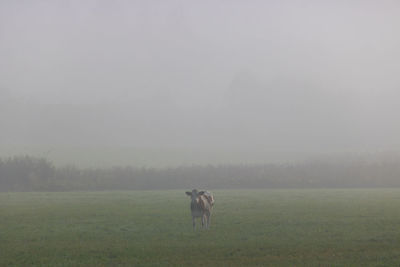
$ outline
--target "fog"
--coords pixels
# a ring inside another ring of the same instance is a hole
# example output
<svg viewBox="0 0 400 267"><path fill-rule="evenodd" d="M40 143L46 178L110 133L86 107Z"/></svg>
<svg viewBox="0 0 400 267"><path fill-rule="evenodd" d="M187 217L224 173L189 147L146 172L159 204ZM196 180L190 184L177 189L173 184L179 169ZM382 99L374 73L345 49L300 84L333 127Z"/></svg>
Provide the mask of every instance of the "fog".
<svg viewBox="0 0 400 267"><path fill-rule="evenodd" d="M399 91L400 48L400 3L396 1L10 1L0 1L0 156L27 154L48 158L56 162L89 165L177 166L183 164L260 163L291 162L322 156L397 153L400 149Z"/></svg>

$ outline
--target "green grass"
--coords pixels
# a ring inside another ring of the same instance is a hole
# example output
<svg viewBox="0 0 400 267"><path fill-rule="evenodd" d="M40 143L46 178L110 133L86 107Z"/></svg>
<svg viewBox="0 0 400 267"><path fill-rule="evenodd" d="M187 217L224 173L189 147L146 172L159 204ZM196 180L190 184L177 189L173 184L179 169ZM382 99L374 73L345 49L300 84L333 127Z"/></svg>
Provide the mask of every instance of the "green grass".
<svg viewBox="0 0 400 267"><path fill-rule="evenodd" d="M0 193L0 266L202 266L361 266L397 266L400 262L400 189L351 189L322 190L248 190L214 191L216 200L210 230L199 230L193 233L189 208L189 199L182 191L77 192L71 193Z"/></svg>

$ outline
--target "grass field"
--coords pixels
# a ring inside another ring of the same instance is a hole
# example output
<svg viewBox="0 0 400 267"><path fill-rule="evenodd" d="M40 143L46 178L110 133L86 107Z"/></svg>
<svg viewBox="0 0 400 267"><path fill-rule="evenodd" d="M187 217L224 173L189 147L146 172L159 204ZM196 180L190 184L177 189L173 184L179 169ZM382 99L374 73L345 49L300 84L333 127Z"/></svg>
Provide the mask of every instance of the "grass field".
<svg viewBox="0 0 400 267"><path fill-rule="evenodd" d="M199 230L193 233L189 208L189 198L181 191L80 192L68 193L0 193L0 266L190 266L361 266L398 266L400 262L400 189L346 189L322 190L260 190L214 191L216 200L210 230Z"/></svg>

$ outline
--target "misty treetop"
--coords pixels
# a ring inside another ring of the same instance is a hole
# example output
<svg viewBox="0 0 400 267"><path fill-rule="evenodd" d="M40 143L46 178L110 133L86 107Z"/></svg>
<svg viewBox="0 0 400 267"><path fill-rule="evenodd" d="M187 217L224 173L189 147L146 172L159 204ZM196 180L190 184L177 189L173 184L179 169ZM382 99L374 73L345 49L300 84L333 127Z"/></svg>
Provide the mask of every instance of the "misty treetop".
<svg viewBox="0 0 400 267"><path fill-rule="evenodd" d="M212 189L268 188L315 188L324 187L328 188L347 187L400 187L400 164L394 161L386 162L346 161L339 162L319 161L307 162L299 164L284 164L278 165L270 164L248 165L196 165L165 168L140 168L127 166L123 167L101 168L80 168L73 166L56 167L52 162L46 159L27 156L19 156L0 159L0 191L4 192L13 191L36 191L119 190L146 190L203 188Z"/></svg>

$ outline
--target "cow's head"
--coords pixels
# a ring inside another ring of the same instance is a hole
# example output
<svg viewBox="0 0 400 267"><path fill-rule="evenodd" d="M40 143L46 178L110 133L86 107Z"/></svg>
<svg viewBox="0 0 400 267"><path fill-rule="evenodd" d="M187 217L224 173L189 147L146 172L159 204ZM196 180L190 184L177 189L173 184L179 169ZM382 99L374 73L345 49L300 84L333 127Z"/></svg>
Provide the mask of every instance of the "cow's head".
<svg viewBox="0 0 400 267"><path fill-rule="evenodd" d="M198 202L199 195L200 196L204 194L204 191L197 192L199 191L197 189L193 189L191 192L187 191L186 194L186 195L190 196L192 201L194 201Z"/></svg>

